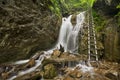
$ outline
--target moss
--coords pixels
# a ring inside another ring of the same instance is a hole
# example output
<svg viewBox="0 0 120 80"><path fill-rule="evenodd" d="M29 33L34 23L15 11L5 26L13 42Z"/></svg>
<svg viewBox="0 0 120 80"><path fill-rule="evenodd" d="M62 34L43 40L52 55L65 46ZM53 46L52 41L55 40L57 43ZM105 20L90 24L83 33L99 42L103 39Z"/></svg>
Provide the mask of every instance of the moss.
<svg viewBox="0 0 120 80"><path fill-rule="evenodd" d="M120 10L117 15L114 16L117 17L117 22L120 28Z"/></svg>
<svg viewBox="0 0 120 80"><path fill-rule="evenodd" d="M48 65L44 66L44 76L43 74L44 78L48 79L52 79L57 76L57 70L53 64L46 64Z"/></svg>
<svg viewBox="0 0 120 80"><path fill-rule="evenodd" d="M94 10L93 11L93 16L95 27L96 31L99 32L103 31L104 28L107 22L103 17L104 16L102 16L97 12Z"/></svg>

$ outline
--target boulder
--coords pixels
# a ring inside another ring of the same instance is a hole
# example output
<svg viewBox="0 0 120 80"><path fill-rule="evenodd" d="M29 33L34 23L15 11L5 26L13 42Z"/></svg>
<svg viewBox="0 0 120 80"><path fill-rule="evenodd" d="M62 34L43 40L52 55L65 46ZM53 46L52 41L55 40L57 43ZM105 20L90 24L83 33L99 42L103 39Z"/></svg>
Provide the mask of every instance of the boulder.
<svg viewBox="0 0 120 80"><path fill-rule="evenodd" d="M57 76L57 71L54 65L52 64L48 64L44 66L44 76L43 74L44 78L48 79L52 79Z"/></svg>
<svg viewBox="0 0 120 80"><path fill-rule="evenodd" d="M78 72L77 72L76 76L77 78L81 78L82 77L82 73L80 71Z"/></svg>
<svg viewBox="0 0 120 80"><path fill-rule="evenodd" d="M27 64L26 64L24 68L29 68L35 66L35 59L31 58Z"/></svg>
<svg viewBox="0 0 120 80"><path fill-rule="evenodd" d="M80 76L78 75L81 75L78 67L76 68L68 74L70 75L70 76L75 78L78 77Z"/></svg>
<svg viewBox="0 0 120 80"><path fill-rule="evenodd" d="M55 57L59 57L61 53L58 49L54 50L53 51L52 56Z"/></svg>
<svg viewBox="0 0 120 80"><path fill-rule="evenodd" d="M62 54L61 52L60 58L65 58L69 56L69 53L67 52L63 52Z"/></svg>
<svg viewBox="0 0 120 80"><path fill-rule="evenodd" d="M9 74L8 72L5 72L1 74L3 80L6 80L8 78Z"/></svg>

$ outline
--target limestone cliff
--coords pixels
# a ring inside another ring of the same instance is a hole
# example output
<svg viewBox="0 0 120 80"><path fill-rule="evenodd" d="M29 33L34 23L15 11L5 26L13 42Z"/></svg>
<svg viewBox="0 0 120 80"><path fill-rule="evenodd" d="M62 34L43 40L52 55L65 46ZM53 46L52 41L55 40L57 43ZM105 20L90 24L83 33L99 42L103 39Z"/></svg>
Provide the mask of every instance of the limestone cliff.
<svg viewBox="0 0 120 80"><path fill-rule="evenodd" d="M97 0L97 1L94 5L94 9L97 13L99 16L100 14L99 19L102 18L101 21L97 22L97 20L94 22L98 23L100 23L96 25L99 25L101 26L98 26L102 28L101 31L100 31L97 33L102 35L101 38L102 38L101 42L103 43L104 47L104 52L103 54L105 59L113 61L115 61L119 62L120 60L120 27L119 23L120 23L118 19L120 18L119 16L115 16L120 12L120 10L116 8L117 6L118 4L119 6L120 1L118 0ZM99 24L103 24L105 25L101 25Z"/></svg>
<svg viewBox="0 0 120 80"><path fill-rule="evenodd" d="M0 0L0 64L1 62L12 61L18 59L22 59L28 57L29 57L37 51L39 50L43 50L49 48L54 44L57 39L60 25L60 20L58 17L51 13L48 7L48 5L52 5L51 4L49 0Z"/></svg>

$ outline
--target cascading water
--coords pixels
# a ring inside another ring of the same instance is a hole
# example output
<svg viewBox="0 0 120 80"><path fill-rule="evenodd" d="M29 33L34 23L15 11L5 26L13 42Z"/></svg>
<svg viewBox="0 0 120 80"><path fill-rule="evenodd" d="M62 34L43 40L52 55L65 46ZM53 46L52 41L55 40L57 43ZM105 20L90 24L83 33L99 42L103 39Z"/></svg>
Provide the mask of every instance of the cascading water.
<svg viewBox="0 0 120 80"><path fill-rule="evenodd" d="M72 22L71 24L71 19L72 15L71 15L67 18L62 18L62 23L59 35L58 41L55 47L55 48L49 50L44 52L44 54L40 55L38 60L34 61L36 62L36 65L33 67L27 70L23 71L21 71L16 75L8 79L8 80L12 80L19 76L21 76L25 74L29 73L33 71L39 66L40 66L45 57L48 58L49 58L53 51L53 50L57 48L60 49L60 45L62 45L64 48L65 52L69 51L69 52L73 53L77 53L78 47L78 42L77 44L78 40L78 34L80 30L83 26L82 24L83 24L85 18L84 13L86 12L81 12L83 13L78 14L76 20L76 24L73 28ZM19 61L14 64L22 64L27 62L30 60L22 60L24 61Z"/></svg>
<svg viewBox="0 0 120 80"><path fill-rule="evenodd" d="M72 22L71 24L71 19L72 15L71 15L67 18L63 18L62 20L62 24L59 35L59 38L57 46L59 49L61 44L64 48L65 52L69 51L69 52L73 53L77 53L78 49L78 34L80 30L83 26L82 24L83 24L85 18L84 13L86 12L81 12L83 13L78 14L76 20L76 24L73 28Z"/></svg>
<svg viewBox="0 0 120 80"><path fill-rule="evenodd" d="M73 28L73 27L70 21L72 16L71 14L68 18L63 18L62 21L61 29L60 30L58 42L56 46L57 46L59 49L61 44L63 46L65 51L67 51L67 42L68 36L71 32Z"/></svg>

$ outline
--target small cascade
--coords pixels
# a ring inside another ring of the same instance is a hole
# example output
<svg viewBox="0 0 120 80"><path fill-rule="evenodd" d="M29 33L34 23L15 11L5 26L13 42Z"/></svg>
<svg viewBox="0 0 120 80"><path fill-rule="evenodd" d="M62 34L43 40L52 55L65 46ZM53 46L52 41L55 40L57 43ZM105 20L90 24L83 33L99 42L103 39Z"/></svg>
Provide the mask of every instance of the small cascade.
<svg viewBox="0 0 120 80"><path fill-rule="evenodd" d="M37 75L37 79L36 80L40 79L41 80L64 80L99 80L103 79L104 80L108 80L110 74L111 75L120 77L119 76L119 71L118 73L119 68L119 64L117 63L106 62L106 61L99 63L98 61L98 57L95 33L95 28L93 23L93 19L91 15L88 15L88 30L87 36L88 44L88 56L85 54L75 54L78 53L78 37L79 33L83 28L84 24L85 18L84 12L82 12L76 16L76 24L74 27L71 22L72 15L71 15L67 18L62 18L62 24L60 29L58 41L56 45L52 49L45 51L36 53L31 59L17 61L11 65L6 65L6 64L1 67L0 66L0 71L1 75L0 76L0 80L18 80L20 77L20 80L33 80ZM1 45L3 45L5 38L0 44ZM87 59L88 57L88 61Z"/></svg>
<svg viewBox="0 0 120 80"><path fill-rule="evenodd" d="M62 23L59 35L58 42L56 46L57 46L59 49L61 44L63 46L65 51L67 51L67 46L68 34L69 36L73 28L71 21L70 23L72 15L71 14L68 18L64 18L62 19Z"/></svg>
<svg viewBox="0 0 120 80"><path fill-rule="evenodd" d="M11 80L15 79L15 78L26 74L32 72L43 63L42 62L46 56L46 58L49 58L51 54L50 52L52 52L50 51L52 50L45 52L43 53L45 54L40 55L38 60L35 61L36 63L37 64L33 67L23 71L21 71L16 75L6 80ZM24 61L19 61L14 64L20 64L28 62L28 60L22 60Z"/></svg>
<svg viewBox="0 0 120 80"><path fill-rule="evenodd" d="M29 58L28 60L21 60L14 63L16 64L23 64L29 62Z"/></svg>
<svg viewBox="0 0 120 80"><path fill-rule="evenodd" d="M83 26L82 24L83 24L85 18L84 13L86 12L81 12L81 13L77 15L76 21L76 25L74 26L72 25L71 20L72 15L71 15L67 18L63 18L62 21L62 25L60 30L59 37L57 45L57 46L59 49L61 44L64 48L65 52L68 52L66 51L73 53L78 53L78 34L80 30Z"/></svg>
<svg viewBox="0 0 120 80"><path fill-rule="evenodd" d="M23 71L19 71L18 74L6 80L11 80L15 79L15 78L26 74L32 72L37 68L40 66L41 66L42 62L44 59L45 58L50 58L52 53L53 53L53 50L56 49L60 49L60 44L63 48L64 46L64 51L67 52L73 53L77 53L78 49L78 34L80 30L83 26L82 24L83 24L85 16L84 15L85 12L81 12L81 13L77 15L76 22L76 26L75 24L74 28L71 22L71 19L72 15L71 15L67 18L62 18L62 23L59 35L58 41L55 47L54 48L47 51L44 51L44 54L39 55L39 58L36 60L35 61L36 65L35 63L35 66ZM73 67L77 64L74 62L70 62L72 61L68 62L66 65L63 61L62 66L62 67L66 67L65 66L69 67ZM23 60L15 62L15 64L23 64L29 62L29 60ZM32 57L33 59L37 54Z"/></svg>
<svg viewBox="0 0 120 80"><path fill-rule="evenodd" d="M94 71L93 72L93 67L91 65L90 67L88 63L84 61L80 61L79 64L76 65L76 67L80 67L80 69L83 73L88 72L89 72L93 73Z"/></svg>

